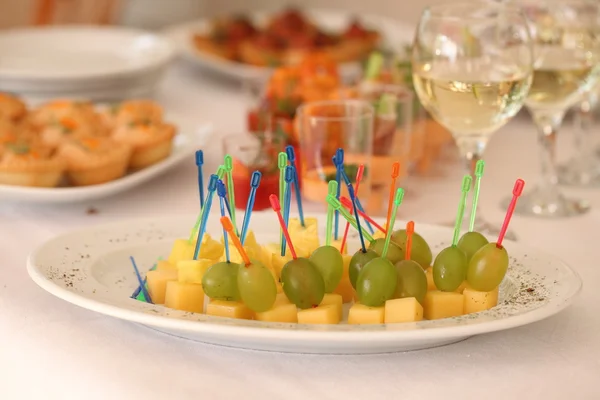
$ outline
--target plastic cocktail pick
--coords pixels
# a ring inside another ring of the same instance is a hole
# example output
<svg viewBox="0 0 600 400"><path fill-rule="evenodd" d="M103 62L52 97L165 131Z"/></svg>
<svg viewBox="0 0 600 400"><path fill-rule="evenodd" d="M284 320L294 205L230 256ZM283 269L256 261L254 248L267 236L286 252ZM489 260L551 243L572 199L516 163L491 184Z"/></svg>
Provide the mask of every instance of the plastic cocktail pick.
<svg viewBox="0 0 600 400"><path fill-rule="evenodd" d="M220 203L220 209L221 217L226 216L226 210L225 206L226 196L226 188L222 180L219 180L217 186L217 193L219 197ZM227 231L223 227L223 236L226 259L227 262L230 262L230 256L229 249L228 236Z"/></svg>
<svg viewBox="0 0 600 400"><path fill-rule="evenodd" d="M226 172L226 169L224 165L220 165L217 169L216 175L217 175L220 180L223 180L224 177Z"/></svg>
<svg viewBox="0 0 600 400"><path fill-rule="evenodd" d="M214 194L217 188L218 176L212 173L208 186L208 194L206 203L202 210L201 222L199 227L197 239L195 247L193 259L197 261L200 250L203 236L205 232Z"/></svg>
<svg viewBox="0 0 600 400"><path fill-rule="evenodd" d="M334 208L330 205L328 205L327 209L326 232L326 246L330 246L331 242L333 226L333 220ZM335 196L337 193L337 187L338 183L334 180L328 181L328 195Z"/></svg>
<svg viewBox="0 0 600 400"><path fill-rule="evenodd" d="M145 301L146 300L142 298L138 298L139 295L140 297L144 295L142 294L141 295L140 294L142 290L142 286L141 285L136 288L136 289L130 297L136 299ZM148 270L151 271L152 271L156 269L157 265L157 263L156 263ZM144 278L143 282L145 287L147 282L147 278ZM162 256L158 258L159 261L162 260Z"/></svg>
<svg viewBox="0 0 600 400"><path fill-rule="evenodd" d="M502 243L512 216L514 212L518 198L522 193L525 183L522 179L517 179L514 186L513 191L513 197L510 203L501 229L499 235L496 245L498 248L502 248Z"/></svg>
<svg viewBox="0 0 600 400"><path fill-rule="evenodd" d="M359 215L369 222L377 229L381 232L385 234L386 233L386 229L385 229L369 216L367 214L362 211L358 210ZM340 196L340 202L342 206L349 210L353 210L353 206L351 200L344 196ZM344 244L343 241L342 244Z"/></svg>
<svg viewBox="0 0 600 400"><path fill-rule="evenodd" d="M336 199L339 199L341 192L341 180L342 178L341 173L343 166L343 151L340 147L336 152L332 159L336 170L336 181L338 185L337 188ZM339 210L336 210L334 214L334 239L338 241L339 233Z"/></svg>
<svg viewBox="0 0 600 400"><path fill-rule="evenodd" d="M303 215L302 199L300 190L299 179L297 170L296 159L294 150L293 146L289 145L286 148L286 152L290 165L293 169L293 178L294 190L296 198L297 205L298 207L299 219L302 227L305 227L304 214Z"/></svg>
<svg viewBox="0 0 600 400"><path fill-rule="evenodd" d="M286 228L289 224L289 220L291 205L291 197L293 177L293 170L291 166L287 166L285 173L285 180L286 184L285 193L284 206L283 217ZM281 256L284 257L286 250L286 244L287 240L284 234L284 239L281 244Z"/></svg>
<svg viewBox="0 0 600 400"><path fill-rule="evenodd" d="M144 283L143 279L142 279L137 266L133 257L131 256L130 255L130 259L134 269L137 278L143 294L145 298L148 303L153 304L152 300L149 293L148 292Z"/></svg>
<svg viewBox="0 0 600 400"><path fill-rule="evenodd" d="M278 218L279 223L284 235L286 240L289 244L289 248L293 259L298 259L294 248L285 222L281 213L281 206L279 200L276 195L272 194L269 197L272 209L274 210Z"/></svg>
<svg viewBox="0 0 600 400"><path fill-rule="evenodd" d="M227 182L227 188L228 192L229 202L231 206L231 220L237 232L237 225L235 211L236 213L235 202L235 195L233 177L232 173L233 169L233 159L228 153L224 158L224 165L227 177L226 176Z"/></svg>
<svg viewBox="0 0 600 400"><path fill-rule="evenodd" d="M355 197L358 197L360 186L364 172L364 165L360 164L358 168L356 177L355 182ZM346 224L342 241L340 248L340 251L343 255L343 251L346 243L350 225L347 221ZM350 209L353 213L353 208L352 203Z"/></svg>
<svg viewBox="0 0 600 400"><path fill-rule="evenodd" d="M347 187L351 201L352 201L353 209L356 222L358 229L359 238L361 243L362 252L366 254L366 248L363 235L362 236L362 231L360 223L360 216L359 216L357 207L356 202L356 198L352 184L348 184Z"/></svg>
<svg viewBox="0 0 600 400"><path fill-rule="evenodd" d="M191 231L190 236L188 240L189 243L191 243L196 235L201 222L202 215L202 211L204 207L203 203L202 205L201 203L200 212L194 225L193 229ZM224 176L225 172L225 167L222 165L218 167L216 174L219 180L222 180ZM226 205L229 212L231 215L231 211L230 209L227 201L226 200Z"/></svg>
<svg viewBox="0 0 600 400"><path fill-rule="evenodd" d="M204 203L204 190L203 167L204 161L203 154L203 150L198 150L195 154L195 160L197 168L198 176L198 182L200 202L200 206L203 207Z"/></svg>
<svg viewBox="0 0 600 400"><path fill-rule="evenodd" d="M285 195L285 170L288 164L288 160L286 152L280 152L278 155L279 180L279 194L278 198L283 199ZM280 243L283 243L284 239L283 232L284 231L280 230Z"/></svg>
<svg viewBox="0 0 600 400"><path fill-rule="evenodd" d="M226 216L220 218L220 221L223 227L229 234L234 245L238 251L244 262L246 266L250 265L251 261L245 250L242 245L239 239L234 232L234 228L230 219Z"/></svg>
<svg viewBox="0 0 600 400"><path fill-rule="evenodd" d="M390 222L391 215L394 197L394 194L396 190L396 182L399 175L400 167L399 162L395 162L392 167L391 180L389 195L388 209L386 215L386 226L389 226Z"/></svg>
<svg viewBox="0 0 600 400"><path fill-rule="evenodd" d="M223 197L224 204L228 214L231 220L232 214L232 213L230 205L227 196L227 188L225 184L221 178L220 178L217 183L217 194L219 194L219 192L224 193ZM235 231L239 238L239 232L236 226L234 226Z"/></svg>
<svg viewBox="0 0 600 400"><path fill-rule="evenodd" d="M260 184L262 175L259 171L254 171L251 177L251 188L249 196L247 202L247 204L243 221L241 234L240 239L242 246L245 242L245 240L247 233L249 224L255 201L256 191Z"/></svg>
<svg viewBox="0 0 600 400"><path fill-rule="evenodd" d="M462 182L461 197L458 206L453 237L452 246L456 246L459 239L462 222L464 215L464 210L467 196L469 191L471 187L472 179L470 175L465 175Z"/></svg>
<svg viewBox="0 0 600 400"><path fill-rule="evenodd" d="M414 223L413 221L409 221L406 226L406 239L405 260L410 260L412 247L412 242L414 231Z"/></svg>
<svg viewBox="0 0 600 400"><path fill-rule="evenodd" d="M388 224L385 242L381 255L382 259L386 257L388 252L392 234L398 208L402 202L404 194L404 190L402 188L398 188L395 195L394 200L394 206L393 206L391 219L389 224Z"/></svg>
<svg viewBox="0 0 600 400"><path fill-rule="evenodd" d="M341 174L344 181L346 185L352 184L349 178L345 172L342 168ZM357 207L359 211L365 212L365 210L363 207L357 194L356 195L356 199ZM365 221L368 229L371 233L371 234L375 233L373 228L368 221Z"/></svg>
<svg viewBox="0 0 600 400"><path fill-rule="evenodd" d="M477 207L478 203L481 181L484 171L485 166L485 162L482 160L477 161L474 176L475 174L475 181L471 212L470 218L469 231L473 233L475 224Z"/></svg>
<svg viewBox="0 0 600 400"><path fill-rule="evenodd" d="M357 230L359 229L357 225L354 217L346 210L342 206L339 200L333 196L329 195L326 198L328 204L332 206L336 210ZM364 238L369 242L373 242L373 237L363 228L361 228L362 233Z"/></svg>

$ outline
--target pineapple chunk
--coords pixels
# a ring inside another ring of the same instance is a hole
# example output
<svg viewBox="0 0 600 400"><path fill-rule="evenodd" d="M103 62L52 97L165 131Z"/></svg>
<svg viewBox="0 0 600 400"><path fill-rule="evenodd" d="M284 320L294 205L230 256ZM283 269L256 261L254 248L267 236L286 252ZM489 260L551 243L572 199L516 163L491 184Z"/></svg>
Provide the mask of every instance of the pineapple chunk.
<svg viewBox="0 0 600 400"><path fill-rule="evenodd" d="M209 315L217 316L240 319L254 319L255 313L251 310L244 304L242 302L230 301L217 300L213 300L208 303L206 314Z"/></svg>
<svg viewBox="0 0 600 400"><path fill-rule="evenodd" d="M172 281L177 281L178 277L178 272L174 270L161 271L155 270L153 271L149 271L146 276L147 280L147 285L149 293L154 304L164 304L167 282Z"/></svg>
<svg viewBox="0 0 600 400"><path fill-rule="evenodd" d="M268 322L298 323L298 314L296 306L293 304L287 303L289 304L275 304L272 309L264 312L256 312L256 320Z"/></svg>
<svg viewBox="0 0 600 400"><path fill-rule="evenodd" d="M437 290L433 277L433 269L430 265L425 271L426 272L427 284L427 290L429 291L433 291Z"/></svg>
<svg viewBox="0 0 600 400"><path fill-rule="evenodd" d="M177 269L179 274L178 278L179 282L186 283L197 283L201 284L203 276L210 266L214 265L214 261L207 259L200 259L198 260L182 260L177 263Z"/></svg>
<svg viewBox="0 0 600 400"><path fill-rule="evenodd" d="M218 241L213 239L209 234L204 234L200 248L199 258L215 260L219 259L224 253L224 245Z"/></svg>
<svg viewBox="0 0 600 400"><path fill-rule="evenodd" d="M330 243L331 246L334 247L339 251L341 247L342 241L341 239L335 240L332 239ZM348 246L346 245L342 254L342 255L346 255L348 251Z"/></svg>
<svg viewBox="0 0 600 400"><path fill-rule="evenodd" d="M423 320L423 308L419 302L413 296L408 298L403 298L387 300L385 304L385 323L392 323L413 322Z"/></svg>
<svg viewBox="0 0 600 400"><path fill-rule="evenodd" d="M372 235L373 239L378 239L385 238L386 235L378 229L376 229L374 234Z"/></svg>
<svg viewBox="0 0 600 400"><path fill-rule="evenodd" d="M496 306L498 301L499 288L497 287L493 290L489 292L485 292L477 291L469 287L466 287L463 292L464 300L464 314L474 313L490 309Z"/></svg>
<svg viewBox="0 0 600 400"><path fill-rule="evenodd" d="M351 302L354 298L354 294L355 292L350 281L349 274L349 266L352 256L344 255L343 258L343 274L340 282L334 291L334 293L341 295L344 303Z"/></svg>
<svg viewBox="0 0 600 400"><path fill-rule="evenodd" d="M281 275L281 271L286 263L292 260L292 259L291 255L280 256L280 253L273 253L272 256L272 265L275 272L278 277L282 276Z"/></svg>
<svg viewBox="0 0 600 400"><path fill-rule="evenodd" d="M339 319L341 320L343 313L342 309L343 301L342 297L340 294L330 293L326 293L323 298L319 306L331 305L335 305L338 311Z"/></svg>
<svg viewBox="0 0 600 400"><path fill-rule="evenodd" d="M278 305L287 304L292 304L289 300L285 294L286 293L281 292L276 295L276 299L274 303L274 306Z"/></svg>
<svg viewBox="0 0 600 400"><path fill-rule="evenodd" d="M176 265L170 263L170 262L163 260L159 260L157 263L155 270L161 271L162 270L172 270L176 271L177 270Z"/></svg>
<svg viewBox="0 0 600 400"><path fill-rule="evenodd" d="M340 317L336 305L324 305L316 307L298 311L297 313L298 323L305 324L336 324L340 322Z"/></svg>
<svg viewBox="0 0 600 400"><path fill-rule="evenodd" d="M462 294L468 285L466 280L454 291L457 293L458 293Z"/></svg>
<svg viewBox="0 0 600 400"><path fill-rule="evenodd" d="M429 291L426 295L423 306L424 310L424 318L431 320L453 317L463 315L464 305L464 298L463 294L453 292Z"/></svg>
<svg viewBox="0 0 600 400"><path fill-rule="evenodd" d="M354 303L350 309L348 319L348 324L380 324L384 323L385 317L385 306L377 307L371 307L363 305L359 303Z"/></svg>
<svg viewBox="0 0 600 400"><path fill-rule="evenodd" d="M171 252L168 258L168 262L173 265L175 265L181 260L189 260L193 259L194 252L195 248L195 242L190 242L186 239L176 239L173 244Z"/></svg>
<svg viewBox="0 0 600 400"><path fill-rule="evenodd" d="M291 240L299 256L306 257L310 255L314 250L320 246L317 227L318 229L316 218L304 218L305 225L303 228L298 218L290 218L288 225L288 229Z"/></svg>
<svg viewBox="0 0 600 400"><path fill-rule="evenodd" d="M193 283L186 283L175 281L168 281L166 289L165 302L165 306L173 309L197 313L202 313L204 304L204 292L201 284Z"/></svg>

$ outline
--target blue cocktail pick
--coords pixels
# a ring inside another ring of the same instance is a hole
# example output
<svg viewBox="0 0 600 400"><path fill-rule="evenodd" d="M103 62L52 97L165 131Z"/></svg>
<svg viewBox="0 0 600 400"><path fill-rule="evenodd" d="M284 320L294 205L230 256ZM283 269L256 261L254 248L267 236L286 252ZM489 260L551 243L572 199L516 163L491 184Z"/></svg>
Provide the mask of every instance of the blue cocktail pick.
<svg viewBox="0 0 600 400"><path fill-rule="evenodd" d="M217 188L218 176L215 174L211 174L208 186L208 194L206 202L202 209L202 213L201 220L196 243L195 248L193 259L197 261L200 250L203 236L205 232L209 214L211 209L212 202L214 194Z"/></svg>
<svg viewBox="0 0 600 400"><path fill-rule="evenodd" d="M131 256L130 255L130 259L134 269L137 278L143 294L145 298L148 303L153 304L151 297L146 288L146 286L140 274L137 266L133 257Z"/></svg>
<svg viewBox="0 0 600 400"><path fill-rule="evenodd" d="M227 197L226 189L225 185L221 179L217 183L217 193L219 197L220 203L220 212L222 217L226 215L226 209L225 204L227 200L226 195ZM229 244L228 241L229 240L227 232L225 228L223 228L223 233L224 243L226 258L227 262L230 262Z"/></svg>
<svg viewBox="0 0 600 400"><path fill-rule="evenodd" d="M285 172L285 181L286 183L285 188L285 192L284 209L283 216L285 225L288 226L291 206L291 195L293 179L293 169L291 166L287 166ZM281 245L281 256L284 257L286 250L286 241L284 236Z"/></svg>
<svg viewBox="0 0 600 400"><path fill-rule="evenodd" d="M360 221L360 219L357 207L357 201L354 190L352 184L348 183L347 186L350 198L352 202L354 214L356 221L358 229L359 239L360 237L361 247L364 254L366 252L366 248L361 226Z"/></svg>
<svg viewBox="0 0 600 400"><path fill-rule="evenodd" d="M296 199L298 207L299 219L302 227L305 227L305 223L304 219L302 203L302 198L300 190L299 179L297 170L295 152L293 146L287 145L285 150L291 167L293 168L293 178L294 178L293 182Z"/></svg>
<svg viewBox="0 0 600 400"><path fill-rule="evenodd" d="M203 152L202 150L198 150L195 154L195 160L198 172L198 182L200 202L200 206L203 207L204 203L204 191L203 168L204 160L203 156Z"/></svg>
<svg viewBox="0 0 600 400"><path fill-rule="evenodd" d="M349 178L344 170L342 170L341 173L343 179L346 185L351 185L351 182ZM356 197L356 203L357 207L361 212L365 213L365 211L358 197ZM374 230L372 226L369 222L369 221L365 220L365 223L371 234L374 234Z"/></svg>
<svg viewBox="0 0 600 400"><path fill-rule="evenodd" d="M259 171L254 171L252 175L250 184L251 188L246 207L242 228L240 240L242 245L244 245L246 236L248 231L249 224L255 201L256 191L260 184L262 175Z"/></svg>

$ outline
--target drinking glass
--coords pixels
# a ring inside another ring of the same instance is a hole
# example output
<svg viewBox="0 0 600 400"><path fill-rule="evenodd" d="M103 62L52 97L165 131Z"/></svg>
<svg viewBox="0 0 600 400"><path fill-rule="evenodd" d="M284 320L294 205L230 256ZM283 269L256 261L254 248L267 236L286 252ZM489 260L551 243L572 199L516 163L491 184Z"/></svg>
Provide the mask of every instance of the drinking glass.
<svg viewBox="0 0 600 400"><path fill-rule="evenodd" d="M589 204L583 200L564 197L558 187L558 177L555 156L556 136L565 114L568 109L581 101L583 94L592 89L598 79L598 6L593 2L585 0L515 0L510 3L521 7L531 26L535 55L533 82L526 101L526 106L530 112L539 132L538 136L541 150L541 180L534 189L524 193L517 205L516 213L521 215L536 216L551 218L566 217L585 213L589 208Z"/></svg>
<svg viewBox="0 0 600 400"><path fill-rule="evenodd" d="M332 159L338 148L344 148L344 160L345 170L349 178L353 182L359 165L363 163L365 167L359 195L363 206L368 207L370 196L372 170L374 107L367 102L359 100L345 100L322 101L305 103L297 109L296 126L300 144L301 179L303 186L303 197L324 204L328 188L328 181L336 179L336 168L333 163ZM343 181L340 189L348 196Z"/></svg>
<svg viewBox="0 0 600 400"><path fill-rule="evenodd" d="M473 174L476 162L480 159L487 143L493 133L509 121L521 108L531 85L533 66L533 55L531 39L527 22L518 8L492 3L473 2L441 5L429 7L423 12L417 30L412 52L413 76L416 91L423 105L436 120L450 131L464 160L468 173ZM476 217L475 230L484 234L496 234L501 226L486 223L478 210Z"/></svg>

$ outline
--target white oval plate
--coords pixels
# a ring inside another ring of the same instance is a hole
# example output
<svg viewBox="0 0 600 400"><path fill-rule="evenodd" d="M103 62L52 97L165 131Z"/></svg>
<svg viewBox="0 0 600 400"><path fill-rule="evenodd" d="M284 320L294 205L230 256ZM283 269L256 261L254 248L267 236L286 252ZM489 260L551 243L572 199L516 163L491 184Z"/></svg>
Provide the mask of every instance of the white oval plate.
<svg viewBox="0 0 600 400"><path fill-rule="evenodd" d="M242 348L288 352L349 354L400 351L426 348L456 342L474 335L507 329L535 322L557 313L569 305L581 288L581 280L574 270L555 258L517 243L505 242L511 257L511 263L507 277L501 287L499 305L492 310L455 318L414 323L370 325L310 325L275 323L231 319L177 311L128 298L138 285L128 257L134 256L140 269L147 270L158 257L167 257L174 238L187 236L195 218L178 216L129 221L79 230L52 239L32 253L27 260L28 271L32 279L46 291L73 304L104 314L139 323L163 332L202 342ZM253 214L252 223L259 242L277 241L278 233L275 215L271 212ZM418 230L438 252L453 233L449 228L417 224ZM215 215L209 221L208 231L216 237L222 232ZM324 216L318 216L320 226L324 227ZM355 238L350 248L358 248Z"/></svg>
<svg viewBox="0 0 600 400"><path fill-rule="evenodd" d="M166 29L165 34L173 43L180 54L186 59L198 65L238 80L253 79L267 79L273 69L266 67L259 67L222 59L200 51L194 46L192 38L195 33L205 33L209 31L211 24L211 19L203 19L178 25ZM405 25L401 22L375 15L357 15L338 10L307 9L302 11L310 20L315 22L318 26L331 31L338 32L345 28L351 19L355 16L368 27L378 30L382 34L383 46L390 49L399 49L403 46L411 43L414 35L414 27ZM352 77L361 69L358 62L343 63L340 71L343 77ZM273 12L251 12L248 16L257 23L264 23Z"/></svg>
<svg viewBox="0 0 600 400"><path fill-rule="evenodd" d="M115 27L65 26L61 27L24 28L5 30L0 33L0 78L4 80L14 80L25 84L32 81L50 81L58 83L79 82L95 79L108 79L124 76L131 76L167 64L174 56L173 48L169 41L159 35L139 30Z"/></svg>
<svg viewBox="0 0 600 400"><path fill-rule="evenodd" d="M204 144L212 130L211 125L206 124L192 134L188 133L179 133L174 139L173 151L169 157L153 165L138 171L128 174L123 177L110 182L96 185L76 187L41 188L4 185L0 185L0 199L4 201L14 201L30 203L74 203L107 197L132 188L152 179L172 168L185 160L192 162L194 152Z"/></svg>

